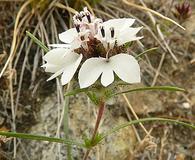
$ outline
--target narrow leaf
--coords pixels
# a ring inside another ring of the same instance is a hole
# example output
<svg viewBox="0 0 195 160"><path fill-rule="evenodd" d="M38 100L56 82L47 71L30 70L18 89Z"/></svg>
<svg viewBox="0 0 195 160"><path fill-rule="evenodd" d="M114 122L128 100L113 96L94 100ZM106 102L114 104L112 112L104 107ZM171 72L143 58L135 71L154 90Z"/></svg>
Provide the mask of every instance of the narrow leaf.
<svg viewBox="0 0 195 160"><path fill-rule="evenodd" d="M24 139L34 140L41 141L45 141L52 142L61 143L69 145L76 145L80 147L84 147L84 145L78 142L73 141L71 140L67 140L60 138L50 137L38 135L30 134L21 133L11 132L5 132L0 131L0 135L8 137L12 137Z"/></svg>
<svg viewBox="0 0 195 160"><path fill-rule="evenodd" d="M184 92L185 90L185 89L172 86L156 86L152 87L145 87L135 88L128 90L119 92L114 94L115 95L117 95L127 93L139 91L143 91L156 90L171 91L180 91Z"/></svg>
<svg viewBox="0 0 195 160"><path fill-rule="evenodd" d="M76 95L76 94L88 91L88 89L86 88L82 88L84 89L76 89L69 92L65 93L65 97L66 96Z"/></svg>
<svg viewBox="0 0 195 160"><path fill-rule="evenodd" d="M101 141L108 136L120 130L121 129L126 127L129 126L136 124L148 122L152 121L164 123L164 122L176 124L181 125L186 127L191 128L195 131L195 125L189 124L190 123L185 123L185 122L173 119L161 118L142 118L144 119L135 120L125 123L116 127L104 134L102 134Z"/></svg>
<svg viewBox="0 0 195 160"><path fill-rule="evenodd" d="M137 59L146 54L149 52L153 51L158 49L158 47L154 47L154 48L149 49L141 53L134 57Z"/></svg>
<svg viewBox="0 0 195 160"><path fill-rule="evenodd" d="M34 42L46 52L50 51L49 50L43 43L32 34L28 31L26 31L26 33Z"/></svg>

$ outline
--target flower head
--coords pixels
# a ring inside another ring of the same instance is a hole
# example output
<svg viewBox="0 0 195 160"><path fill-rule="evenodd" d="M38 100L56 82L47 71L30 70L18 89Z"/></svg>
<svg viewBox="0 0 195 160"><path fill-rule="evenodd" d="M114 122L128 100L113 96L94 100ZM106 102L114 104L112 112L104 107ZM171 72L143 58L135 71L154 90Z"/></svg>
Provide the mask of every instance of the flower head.
<svg viewBox="0 0 195 160"><path fill-rule="evenodd" d="M102 23L102 20L93 16L87 9L88 8L84 8L84 10L79 13L78 11L73 17L73 21L75 28L72 28L60 34L59 33L59 38L62 42L67 43L72 43L73 50L74 49L76 49L82 47L85 49L88 49L87 42L89 39L93 39L94 37L97 33L97 29L99 24Z"/></svg>
<svg viewBox="0 0 195 160"><path fill-rule="evenodd" d="M51 50L42 58L47 62L42 66L47 69L44 71L53 73L49 80L54 78L62 74L61 81L63 85L67 84L72 78L76 72L79 67L78 77L79 83L81 88L85 88L90 86L96 82L99 77L101 77L101 84L106 87L111 84L114 80L114 73L122 80L128 83L136 83L140 82L140 70L139 65L136 59L132 56L125 53L127 51L123 45L128 42L137 40L143 37L137 37L136 35L142 27L135 28L131 27L135 20L130 18L114 19L103 22L101 19L97 18L90 13L85 7L84 10L75 14L73 18L74 25L75 27L68 30L60 34L59 35L59 39L65 44L54 44L50 46L54 47L58 47Z"/></svg>
<svg viewBox="0 0 195 160"><path fill-rule="evenodd" d="M184 20L190 17L192 13L192 9L190 3L187 1L183 1L185 2L175 5L175 9L176 9L174 13L175 17L179 19L180 20Z"/></svg>
<svg viewBox="0 0 195 160"><path fill-rule="evenodd" d="M111 49L116 45L120 46L128 42L140 39L143 37L136 37L136 35L138 32L142 27L134 28L131 27L135 20L130 18L122 18L120 19L115 19L109 20L105 22L100 25L100 30L99 28L98 33L96 36L97 39L101 41L106 49Z"/></svg>
<svg viewBox="0 0 195 160"><path fill-rule="evenodd" d="M109 20L101 24L98 31L97 35L95 36L102 44L105 50L103 55L99 53L99 56L88 59L83 63L79 72L79 83L81 88L85 88L95 83L95 81L101 76L101 84L106 87L111 84L114 80L114 73L122 80L128 83L136 83L140 82L140 70L139 65L137 61L133 56L126 54L122 52L120 46L128 42L135 40L141 39L143 37L136 37L137 32L143 27L134 28L130 27L134 22L136 20L129 18L123 18L121 19L115 19ZM90 78L86 77L87 74Z"/></svg>

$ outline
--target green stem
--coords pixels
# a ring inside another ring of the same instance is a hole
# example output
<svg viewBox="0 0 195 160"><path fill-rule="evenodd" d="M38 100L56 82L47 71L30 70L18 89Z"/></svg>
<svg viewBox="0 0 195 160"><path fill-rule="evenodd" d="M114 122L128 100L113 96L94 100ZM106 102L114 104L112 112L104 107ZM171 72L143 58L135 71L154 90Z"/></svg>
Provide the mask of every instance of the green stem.
<svg viewBox="0 0 195 160"><path fill-rule="evenodd" d="M105 107L105 103L102 101L100 101L99 106L99 108L97 117L95 126L94 131L92 135L91 142L92 145L95 139L96 139L96 135L97 135L100 123L104 112ZM87 150L84 156L83 160L87 160L88 157L91 149L87 149Z"/></svg>
<svg viewBox="0 0 195 160"><path fill-rule="evenodd" d="M69 113L69 104L68 106L69 102L69 97L65 96L65 100L64 111L64 131L65 139L68 139L69 137L69 115L68 117ZM67 158L68 160L72 160L72 156L71 152L72 148L71 144L68 144L67 147ZM71 84L69 84L67 88L67 92L71 86Z"/></svg>

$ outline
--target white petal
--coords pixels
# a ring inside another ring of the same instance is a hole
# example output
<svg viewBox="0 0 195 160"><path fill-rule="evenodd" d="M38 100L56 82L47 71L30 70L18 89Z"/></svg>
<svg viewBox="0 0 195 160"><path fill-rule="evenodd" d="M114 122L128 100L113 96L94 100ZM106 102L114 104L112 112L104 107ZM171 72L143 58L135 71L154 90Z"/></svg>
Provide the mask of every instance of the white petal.
<svg viewBox="0 0 195 160"><path fill-rule="evenodd" d="M59 64L63 63L63 57L67 54L71 52L71 51L70 49L60 48L56 48L54 49L53 49L48 52L43 56L43 60L47 61L48 63L55 64L59 65Z"/></svg>
<svg viewBox="0 0 195 160"><path fill-rule="evenodd" d="M45 68L45 72L47 72L54 73L61 69L61 66L53 64L51 64L47 63L41 66L41 67Z"/></svg>
<svg viewBox="0 0 195 160"><path fill-rule="evenodd" d="M58 65L58 69L47 81L51 80L55 78L61 74L63 72L62 78L61 79L62 85L64 85L68 83L72 78L78 67L82 59L82 55L83 54L79 55L77 53L71 52L73 53L68 54L64 57L63 62L64 62L63 65L59 66Z"/></svg>
<svg viewBox="0 0 195 160"><path fill-rule="evenodd" d="M79 71L79 75L78 76L79 80L80 88L84 88L88 87L93 84L95 83L95 82L99 77L103 71L102 62L103 60L104 62L104 58L91 58L87 60L86 60L81 67Z"/></svg>
<svg viewBox="0 0 195 160"><path fill-rule="evenodd" d="M103 72L101 76L101 81L102 85L106 87L111 84L114 80L114 74L112 68L111 70L111 66L108 61L107 63L106 61L107 65L106 64Z"/></svg>
<svg viewBox="0 0 195 160"><path fill-rule="evenodd" d="M128 27L128 28L123 29L125 30L121 30L121 31L117 36L117 43L119 46L131 41L137 40L142 38L144 37L136 37L136 34L141 30L139 29L143 29L141 28L143 27L133 28Z"/></svg>
<svg viewBox="0 0 195 160"><path fill-rule="evenodd" d="M126 26L130 27L133 23L134 23L135 19L129 18L122 18L118 19L112 19L104 22L103 25L107 28L113 27L116 28L120 29Z"/></svg>
<svg viewBox="0 0 195 160"><path fill-rule="evenodd" d="M78 36L77 39L76 37L72 43L71 42L71 47L73 50L81 47L82 42Z"/></svg>
<svg viewBox="0 0 195 160"><path fill-rule="evenodd" d="M72 46L69 44L49 44L47 45L51 47L64 48L70 48Z"/></svg>
<svg viewBox="0 0 195 160"><path fill-rule="evenodd" d="M72 57L72 60L75 60L71 62L73 63L71 63L64 68L63 73L61 79L62 86L63 85L67 84L70 80L71 80L75 73L81 61L83 56L82 55L81 53L79 56L75 54L74 53L74 57Z"/></svg>
<svg viewBox="0 0 195 160"><path fill-rule="evenodd" d="M128 83L139 83L141 81L140 74L140 69L139 65L137 61L133 56L121 53L121 54L116 55L110 58L110 61L112 64L113 69L116 74L117 74L120 79Z"/></svg>
<svg viewBox="0 0 195 160"><path fill-rule="evenodd" d="M48 79L46 80L49 81L55 78L60 75L63 71L63 68L61 69L56 72Z"/></svg>
<svg viewBox="0 0 195 160"><path fill-rule="evenodd" d="M59 34L59 38L62 42L66 43L70 43L74 41L73 40L78 36L78 34L75 28L72 28L64 32Z"/></svg>

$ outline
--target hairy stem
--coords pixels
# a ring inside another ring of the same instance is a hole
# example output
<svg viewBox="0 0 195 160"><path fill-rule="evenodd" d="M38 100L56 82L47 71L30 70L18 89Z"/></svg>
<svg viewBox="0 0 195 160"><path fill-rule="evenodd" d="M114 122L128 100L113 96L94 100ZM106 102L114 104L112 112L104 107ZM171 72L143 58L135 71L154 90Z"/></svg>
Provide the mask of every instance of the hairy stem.
<svg viewBox="0 0 195 160"><path fill-rule="evenodd" d="M105 102L101 101L99 104L99 108L97 117L95 126L92 136L91 140L91 144L93 144L93 142L95 139L98 132L98 129L103 115L105 106ZM89 154L91 149L88 149L85 154L83 160L87 160Z"/></svg>

